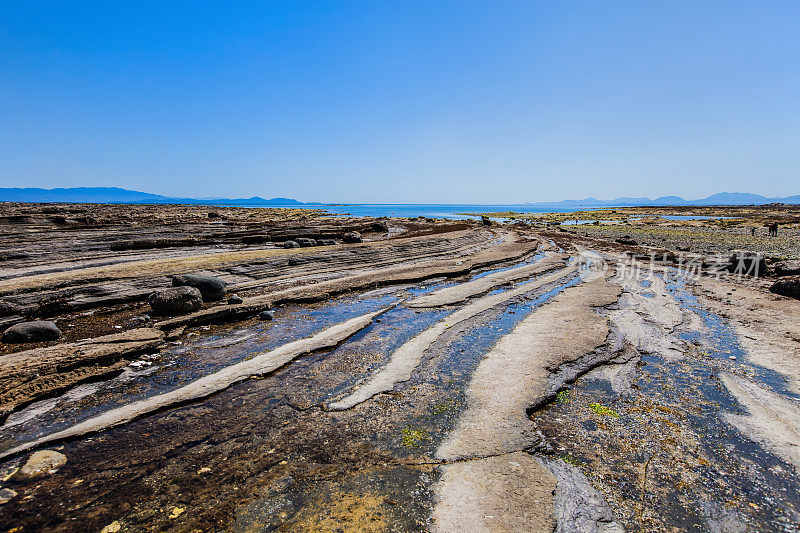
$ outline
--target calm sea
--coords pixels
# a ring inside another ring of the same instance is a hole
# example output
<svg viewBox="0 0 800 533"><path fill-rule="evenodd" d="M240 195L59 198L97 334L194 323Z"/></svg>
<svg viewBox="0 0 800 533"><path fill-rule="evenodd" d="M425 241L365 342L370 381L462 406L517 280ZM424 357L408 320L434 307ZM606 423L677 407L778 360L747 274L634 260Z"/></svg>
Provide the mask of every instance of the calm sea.
<svg viewBox="0 0 800 533"><path fill-rule="evenodd" d="M460 219L473 218L463 213L482 213L505 212L510 211L524 213L567 212L592 209L585 207L563 208L546 208L521 205L499 205L441 204L363 204L341 205L318 205L314 206L278 205L251 206L247 207L285 207L324 210L332 214L343 215L377 217L396 217L411 218L420 216L432 218Z"/></svg>

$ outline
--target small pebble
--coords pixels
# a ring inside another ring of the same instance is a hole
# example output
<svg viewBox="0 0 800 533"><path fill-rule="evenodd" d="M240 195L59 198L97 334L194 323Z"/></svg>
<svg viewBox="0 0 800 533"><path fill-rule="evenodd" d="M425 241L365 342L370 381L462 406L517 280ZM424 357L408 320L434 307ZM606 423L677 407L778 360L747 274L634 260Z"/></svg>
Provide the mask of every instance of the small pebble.
<svg viewBox="0 0 800 533"><path fill-rule="evenodd" d="M0 505L7 503L19 494L15 491L7 488L2 488L4 489L0 489Z"/></svg>
<svg viewBox="0 0 800 533"><path fill-rule="evenodd" d="M24 477L32 477L40 475L52 473L67 462L67 457L59 452L48 450L42 450L34 453L19 471L18 474Z"/></svg>
<svg viewBox="0 0 800 533"><path fill-rule="evenodd" d="M105 526L101 531L101 533L118 533L121 529L121 525L119 521L115 521Z"/></svg>

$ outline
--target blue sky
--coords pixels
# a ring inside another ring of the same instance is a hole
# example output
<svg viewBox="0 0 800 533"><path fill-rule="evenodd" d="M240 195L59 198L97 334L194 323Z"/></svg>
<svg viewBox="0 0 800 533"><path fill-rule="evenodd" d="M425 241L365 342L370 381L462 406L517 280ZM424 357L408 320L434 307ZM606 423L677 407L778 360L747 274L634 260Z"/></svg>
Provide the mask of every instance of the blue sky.
<svg viewBox="0 0 800 533"><path fill-rule="evenodd" d="M674 1L438 1L364 2L288 1L232 2L45 2L0 0L0 186L62 187L111 185L163 194L199 197L292 197L307 201L509 203L597 197L681 195L693 199L722 191L748 191L772 196L800 194L800 2Z"/></svg>

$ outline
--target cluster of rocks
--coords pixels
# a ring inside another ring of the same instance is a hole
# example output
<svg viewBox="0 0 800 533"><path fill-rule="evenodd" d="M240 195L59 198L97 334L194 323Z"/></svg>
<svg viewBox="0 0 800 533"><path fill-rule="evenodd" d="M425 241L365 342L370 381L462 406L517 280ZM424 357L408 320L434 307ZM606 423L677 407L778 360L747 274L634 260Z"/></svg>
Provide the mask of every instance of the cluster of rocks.
<svg viewBox="0 0 800 533"><path fill-rule="evenodd" d="M154 314L168 316L192 312L199 310L204 302L215 302L225 298L227 284L222 280L212 276L196 274L175 275L172 279L173 287L156 291L149 296L148 301Z"/></svg>
<svg viewBox="0 0 800 533"><path fill-rule="evenodd" d="M170 315L181 314L196 311L201 308L203 301L201 292L197 288L184 286L182 287L176 287L160 290L153 293L149 296L148 301L154 314L159 315Z"/></svg>
<svg viewBox="0 0 800 533"><path fill-rule="evenodd" d="M332 239L324 239L302 238L303 237L292 240L288 240L283 243L284 248L290 248L309 247L322 246L335 245L336 241Z"/></svg>
<svg viewBox="0 0 800 533"><path fill-rule="evenodd" d="M331 246L336 244L335 239L317 239L300 237L294 239L288 240L283 243L283 247L287 249L304 247L327 246ZM359 243L363 242L363 238L359 232L353 231L342 235L342 241L345 243Z"/></svg>
<svg viewBox="0 0 800 533"><path fill-rule="evenodd" d="M173 287L190 287L198 289L202 296L203 301L209 302L222 300L225 296L226 290L226 282L218 278L212 276L195 274L173 275L172 282Z"/></svg>

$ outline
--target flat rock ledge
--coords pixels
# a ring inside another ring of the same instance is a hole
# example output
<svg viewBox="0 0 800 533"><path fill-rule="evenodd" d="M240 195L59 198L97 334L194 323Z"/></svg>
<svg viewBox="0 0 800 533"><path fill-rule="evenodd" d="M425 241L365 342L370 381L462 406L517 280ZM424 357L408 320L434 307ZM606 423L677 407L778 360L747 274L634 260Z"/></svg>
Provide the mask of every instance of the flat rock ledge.
<svg viewBox="0 0 800 533"><path fill-rule="evenodd" d="M68 343L28 350L2 357L0 368L0 419L27 404L45 397L52 396L81 382L121 370L128 363L131 356L158 348L164 340L165 332L152 328L140 328L119 333Z"/></svg>

